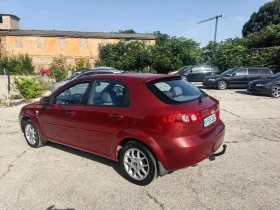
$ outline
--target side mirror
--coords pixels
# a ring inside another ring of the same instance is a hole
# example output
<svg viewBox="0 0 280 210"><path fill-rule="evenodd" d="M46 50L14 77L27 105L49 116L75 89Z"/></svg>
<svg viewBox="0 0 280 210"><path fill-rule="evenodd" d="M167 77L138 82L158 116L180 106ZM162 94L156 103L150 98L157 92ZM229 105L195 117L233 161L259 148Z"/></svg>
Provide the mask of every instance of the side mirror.
<svg viewBox="0 0 280 210"><path fill-rule="evenodd" d="M44 97L40 99L40 103L44 105L50 104L49 103L49 98L48 97Z"/></svg>
<svg viewBox="0 0 280 210"><path fill-rule="evenodd" d="M237 74L235 72L231 74L231 76L235 76Z"/></svg>

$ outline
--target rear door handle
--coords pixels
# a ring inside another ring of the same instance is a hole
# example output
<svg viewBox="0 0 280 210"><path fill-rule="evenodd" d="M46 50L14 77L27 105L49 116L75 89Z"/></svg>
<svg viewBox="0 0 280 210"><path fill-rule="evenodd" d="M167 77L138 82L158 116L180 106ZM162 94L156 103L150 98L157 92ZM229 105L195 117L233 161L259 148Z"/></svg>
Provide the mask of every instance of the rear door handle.
<svg viewBox="0 0 280 210"><path fill-rule="evenodd" d="M117 114L110 114L109 117L111 119L117 120L121 120L125 117L123 115Z"/></svg>
<svg viewBox="0 0 280 210"><path fill-rule="evenodd" d="M75 116L76 114L76 112L74 111L66 111L65 115L66 113L66 116Z"/></svg>

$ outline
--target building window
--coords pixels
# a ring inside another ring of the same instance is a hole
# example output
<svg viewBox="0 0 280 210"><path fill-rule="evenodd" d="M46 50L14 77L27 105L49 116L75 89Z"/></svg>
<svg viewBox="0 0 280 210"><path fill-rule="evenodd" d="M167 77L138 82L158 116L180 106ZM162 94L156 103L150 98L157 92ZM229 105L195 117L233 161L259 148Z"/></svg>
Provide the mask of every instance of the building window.
<svg viewBox="0 0 280 210"><path fill-rule="evenodd" d="M17 48L23 48L23 38L21 37L16 37L15 42L16 49Z"/></svg>
<svg viewBox="0 0 280 210"><path fill-rule="evenodd" d="M81 50L87 50L88 48L88 40L84 38L82 38L80 39L81 45L80 46Z"/></svg>
<svg viewBox="0 0 280 210"><path fill-rule="evenodd" d="M44 49L45 47L45 38L41 37L37 37L37 48L40 49Z"/></svg>
<svg viewBox="0 0 280 210"><path fill-rule="evenodd" d="M66 39L62 37L58 38L58 44L59 50L65 50L66 48Z"/></svg>
<svg viewBox="0 0 280 210"><path fill-rule="evenodd" d="M0 16L0 23L3 23L3 19L1 15Z"/></svg>

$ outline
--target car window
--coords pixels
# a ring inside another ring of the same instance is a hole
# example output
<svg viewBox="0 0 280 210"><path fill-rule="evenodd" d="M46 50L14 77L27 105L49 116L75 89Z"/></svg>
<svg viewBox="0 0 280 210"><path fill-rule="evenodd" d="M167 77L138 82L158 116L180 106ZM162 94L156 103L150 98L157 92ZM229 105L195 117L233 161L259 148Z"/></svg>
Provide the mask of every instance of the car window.
<svg viewBox="0 0 280 210"><path fill-rule="evenodd" d="M264 68L265 69L260 69L260 73L263 74L271 74L271 73L270 69Z"/></svg>
<svg viewBox="0 0 280 210"><path fill-rule="evenodd" d="M196 66L192 68L192 72L197 73L199 72L210 71L210 66L206 65L201 65L203 66Z"/></svg>
<svg viewBox="0 0 280 210"><path fill-rule="evenodd" d="M188 67L183 68L180 70L179 71L180 74L184 74L190 72L191 70L191 68L187 66Z"/></svg>
<svg viewBox="0 0 280 210"><path fill-rule="evenodd" d="M247 74L247 69L240 69L238 70L237 70L234 72L236 76L248 75Z"/></svg>
<svg viewBox="0 0 280 210"><path fill-rule="evenodd" d="M89 82L85 82L87 83L81 83L70 87L65 90L55 97L54 102L54 104L71 105L78 105L82 104L82 100L85 93L89 84Z"/></svg>
<svg viewBox="0 0 280 210"><path fill-rule="evenodd" d="M87 105L104 106L108 106L125 107L129 106L129 102L130 100L129 96L129 92L126 86L123 84L119 82L115 81L97 80L90 93Z"/></svg>
<svg viewBox="0 0 280 210"><path fill-rule="evenodd" d="M197 100L198 98L206 96L206 94L198 88L194 86L186 81L180 78L176 79L172 78L168 78L166 79L162 79L148 82L146 85L151 92L160 100L165 103L170 104L176 104L185 103L190 101Z"/></svg>
<svg viewBox="0 0 280 210"><path fill-rule="evenodd" d="M259 69L255 69L251 68L253 69L248 69L248 74L251 75L255 74L259 74Z"/></svg>

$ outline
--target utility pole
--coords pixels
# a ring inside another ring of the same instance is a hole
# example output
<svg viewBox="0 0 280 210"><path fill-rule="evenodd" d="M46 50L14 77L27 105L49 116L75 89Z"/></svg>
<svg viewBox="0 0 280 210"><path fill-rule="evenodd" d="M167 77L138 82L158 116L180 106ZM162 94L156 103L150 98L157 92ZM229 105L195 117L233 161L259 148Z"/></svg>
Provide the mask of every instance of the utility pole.
<svg viewBox="0 0 280 210"><path fill-rule="evenodd" d="M214 43L216 43L217 28L218 22L218 18L224 17L223 16L223 14L219 15L218 15L214 17L208 19L198 22L198 24L209 21L215 19L216 19L215 30L214 39Z"/></svg>

